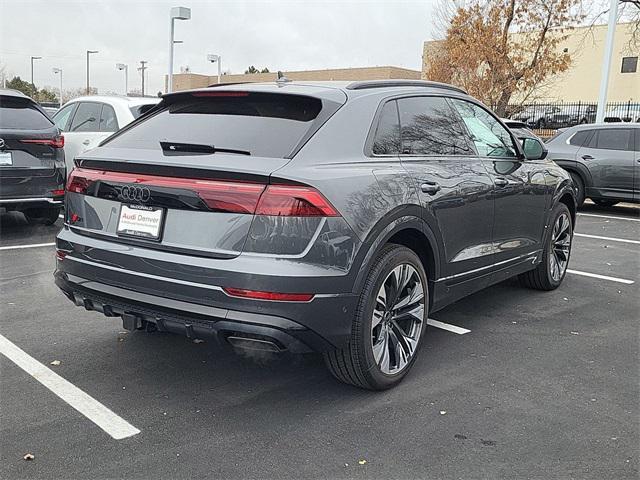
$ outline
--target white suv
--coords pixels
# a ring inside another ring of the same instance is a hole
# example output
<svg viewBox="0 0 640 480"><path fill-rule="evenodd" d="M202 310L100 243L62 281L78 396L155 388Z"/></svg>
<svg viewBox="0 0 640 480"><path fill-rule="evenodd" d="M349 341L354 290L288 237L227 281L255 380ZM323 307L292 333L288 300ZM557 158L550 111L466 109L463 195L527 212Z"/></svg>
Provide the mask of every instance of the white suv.
<svg viewBox="0 0 640 480"><path fill-rule="evenodd" d="M68 102L53 116L53 120L57 127L64 132L65 142L64 146L67 176L73 168L73 160L76 156L89 149L96 147L102 140L140 116L159 102L158 98L113 96L87 96L76 98Z"/></svg>

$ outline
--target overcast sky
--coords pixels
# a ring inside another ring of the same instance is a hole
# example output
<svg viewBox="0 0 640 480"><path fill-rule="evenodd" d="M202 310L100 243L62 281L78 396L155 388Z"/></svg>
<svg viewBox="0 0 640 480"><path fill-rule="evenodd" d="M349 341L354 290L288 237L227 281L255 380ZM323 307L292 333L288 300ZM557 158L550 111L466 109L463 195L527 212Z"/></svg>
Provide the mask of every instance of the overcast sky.
<svg viewBox="0 0 640 480"><path fill-rule="evenodd" d="M86 83L86 49L99 50L91 59L91 84L101 91L123 92L125 74L116 70L115 63L129 63L129 88L140 87L140 77L136 69L141 59L149 61L148 91L154 93L163 88L163 78L168 68L169 11L171 6L185 6L193 9L190 21L176 21L176 39L185 41L175 47L175 72L187 64L194 73L215 74L217 67L206 62L206 53L221 54L223 70L241 74L250 64L259 68L268 67L271 71L388 65L420 70L422 42L432 35L431 18L437 0L366 0L316 1L294 0L251 1L187 0L182 1L122 0L0 0L0 65L4 65L8 76L18 75L30 80L30 56L43 56L42 60L35 60L34 81L37 87L58 85L57 76L52 73L52 67L63 68L64 88L84 87Z"/></svg>

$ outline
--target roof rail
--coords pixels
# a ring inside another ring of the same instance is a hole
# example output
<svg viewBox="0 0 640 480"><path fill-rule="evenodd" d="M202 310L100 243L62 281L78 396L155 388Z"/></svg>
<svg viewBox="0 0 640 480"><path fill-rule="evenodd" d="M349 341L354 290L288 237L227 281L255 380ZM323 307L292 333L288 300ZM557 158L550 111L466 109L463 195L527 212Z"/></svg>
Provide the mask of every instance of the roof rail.
<svg viewBox="0 0 640 480"><path fill-rule="evenodd" d="M466 94L468 93L466 91L458 87L448 84L437 82L421 80L374 80L370 81L357 81L349 84L346 88L350 90L359 90L376 88L397 87L417 87L438 88L450 90L461 93Z"/></svg>

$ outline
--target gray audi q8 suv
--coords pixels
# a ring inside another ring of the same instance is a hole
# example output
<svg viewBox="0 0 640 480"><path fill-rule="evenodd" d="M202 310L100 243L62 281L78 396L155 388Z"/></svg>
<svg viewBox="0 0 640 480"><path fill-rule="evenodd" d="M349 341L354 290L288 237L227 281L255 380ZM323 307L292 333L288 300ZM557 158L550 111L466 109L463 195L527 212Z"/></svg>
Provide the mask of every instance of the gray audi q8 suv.
<svg viewBox="0 0 640 480"><path fill-rule="evenodd" d="M562 283L569 260L576 204L570 175L545 158L546 152L537 139L524 139L522 146L492 112L456 87L421 81L397 81L302 83L281 81L273 84L226 85L165 95L158 107L106 140L100 147L79 156L67 184L65 224L57 239L56 283L75 304L111 317L122 317L125 328L170 331L192 338L208 336L237 348L296 352L321 351L333 376L362 388L385 389L397 384L411 368L425 334L428 315L475 291L518 274L526 286L549 291Z"/></svg>

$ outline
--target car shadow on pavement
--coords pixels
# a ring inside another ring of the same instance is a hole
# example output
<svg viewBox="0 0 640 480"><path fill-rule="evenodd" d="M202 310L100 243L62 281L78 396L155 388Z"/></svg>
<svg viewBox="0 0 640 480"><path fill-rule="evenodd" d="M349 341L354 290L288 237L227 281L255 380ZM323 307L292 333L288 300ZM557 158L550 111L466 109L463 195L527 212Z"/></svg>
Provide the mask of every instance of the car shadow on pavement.
<svg viewBox="0 0 640 480"><path fill-rule="evenodd" d="M620 203L611 207L599 206L590 202L584 204L579 210L580 213L584 213L617 215L634 218L640 218L640 205L628 203Z"/></svg>
<svg viewBox="0 0 640 480"><path fill-rule="evenodd" d="M34 243L53 242L62 225L62 219L60 219L54 224L49 226L39 223L29 223L21 212L7 212L0 215L0 245L14 244L19 245Z"/></svg>

